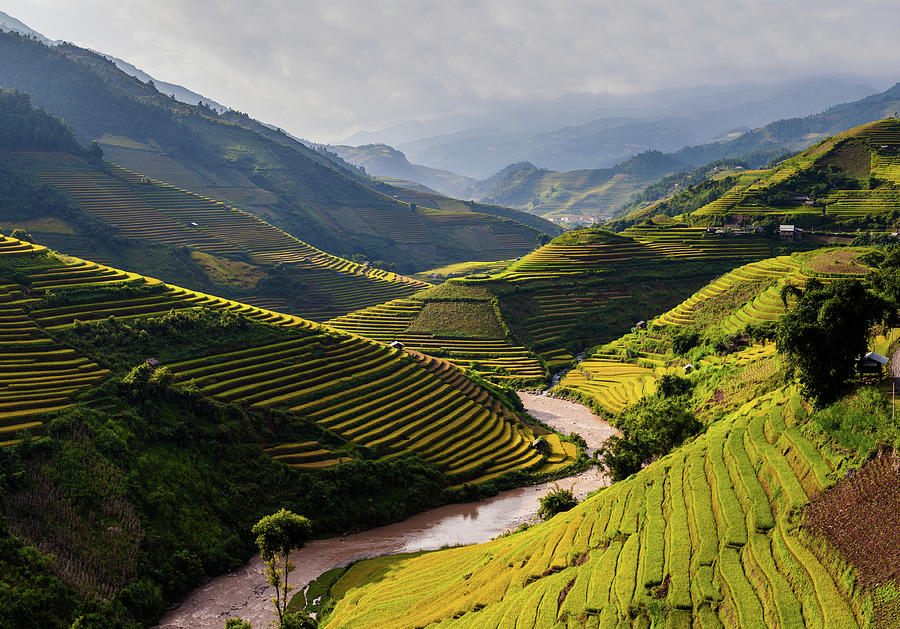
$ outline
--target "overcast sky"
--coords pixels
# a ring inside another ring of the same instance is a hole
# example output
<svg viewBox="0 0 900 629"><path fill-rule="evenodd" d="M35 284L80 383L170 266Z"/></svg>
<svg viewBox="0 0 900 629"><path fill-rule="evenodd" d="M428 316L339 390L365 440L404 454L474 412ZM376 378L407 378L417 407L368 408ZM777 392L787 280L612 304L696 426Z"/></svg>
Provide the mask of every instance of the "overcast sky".
<svg viewBox="0 0 900 629"><path fill-rule="evenodd" d="M707 84L841 72L883 77L888 84L900 79L900 11L893 0L610 0L216 0L14 0L0 8L51 39L62 39L122 58L163 81L176 83L305 138L333 142L361 129L378 129L395 123L481 108L497 101L543 98L570 92L633 93L662 87Z"/></svg>

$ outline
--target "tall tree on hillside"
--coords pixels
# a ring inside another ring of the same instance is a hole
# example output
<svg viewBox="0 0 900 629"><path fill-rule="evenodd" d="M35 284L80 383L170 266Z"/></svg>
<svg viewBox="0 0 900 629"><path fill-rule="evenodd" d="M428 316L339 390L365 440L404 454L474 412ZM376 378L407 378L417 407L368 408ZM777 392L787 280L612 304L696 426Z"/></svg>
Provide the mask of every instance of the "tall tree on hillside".
<svg viewBox="0 0 900 629"><path fill-rule="evenodd" d="M779 323L777 329L776 348L786 356L788 372L796 375L804 392L821 408L838 398L854 374L856 359L866 353L868 338L874 324L884 319L889 309L888 303L868 290L860 280L838 280L826 285L814 279L808 282L795 304Z"/></svg>
<svg viewBox="0 0 900 629"><path fill-rule="evenodd" d="M288 583L288 575L296 568L290 561L290 553L304 545L311 532L311 523L307 518L282 508L278 512L262 518L252 529L252 533L257 535L256 542L262 559L266 566L266 575L268 583L275 588L275 597L271 600L275 603L279 629L286 626L286 619L290 625L287 610L289 592L293 589Z"/></svg>

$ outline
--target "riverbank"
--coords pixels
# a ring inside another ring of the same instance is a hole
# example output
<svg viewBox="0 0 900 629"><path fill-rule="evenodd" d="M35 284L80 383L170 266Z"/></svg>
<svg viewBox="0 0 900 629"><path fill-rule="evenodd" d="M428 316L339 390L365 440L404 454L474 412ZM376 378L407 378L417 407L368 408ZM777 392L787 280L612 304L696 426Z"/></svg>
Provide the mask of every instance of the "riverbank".
<svg viewBox="0 0 900 629"><path fill-rule="evenodd" d="M548 492L553 482L501 492L496 496L471 503L448 505L417 514L401 522L347 536L312 541L291 556L297 569L289 578L296 592L328 569L363 558L395 553L438 549L444 546L484 542L535 518L539 506L538 498ZM222 629L228 617L240 616L258 628L264 627L273 619L271 598L274 591L267 586L262 563L256 556L240 569L212 580L187 596L178 608L166 614L158 625L159 629ZM520 393L526 409L539 420L567 434L577 432L585 439L589 452L596 450L605 439L617 431L580 404L536 394ZM571 488L579 499L608 483L606 476L593 467L577 475L556 481L563 488Z"/></svg>

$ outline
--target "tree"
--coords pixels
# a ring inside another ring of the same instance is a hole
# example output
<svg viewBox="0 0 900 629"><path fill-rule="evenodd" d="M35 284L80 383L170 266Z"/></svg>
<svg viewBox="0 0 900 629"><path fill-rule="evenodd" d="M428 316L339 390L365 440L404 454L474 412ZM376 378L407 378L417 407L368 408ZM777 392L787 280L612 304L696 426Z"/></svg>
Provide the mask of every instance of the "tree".
<svg viewBox="0 0 900 629"><path fill-rule="evenodd" d="M25 229L21 228L15 228L10 235L11 237L22 241L31 242L33 241L33 237Z"/></svg>
<svg viewBox="0 0 900 629"><path fill-rule="evenodd" d="M890 309L888 303L868 290L859 280L838 280L826 285L813 279L808 282L792 308L778 323L776 341L777 350L785 355L788 373L797 377L804 392L820 408L837 399L854 373L856 359L866 353L869 334L874 324L883 319Z"/></svg>
<svg viewBox="0 0 900 629"><path fill-rule="evenodd" d="M614 435L609 438L599 452L605 466L610 472L614 481L619 481L640 470L646 463L669 452L672 448L682 443L685 439L701 430L702 425L691 412L683 398L667 398L657 395L645 399L625 411L618 422L618 426L623 433L621 437Z"/></svg>
<svg viewBox="0 0 900 629"><path fill-rule="evenodd" d="M555 482L553 488L549 493L539 499L540 504L540 508L537 515L544 520L548 520L557 514L571 509L576 506L578 502L571 489L562 489Z"/></svg>
<svg viewBox="0 0 900 629"><path fill-rule="evenodd" d="M275 588L276 596L272 599L275 604L279 627L285 627L287 606L289 601L288 595L292 588L288 583L288 574L294 570L294 566L290 561L290 553L294 550L301 548L309 536L312 527L309 519L282 508L274 514L262 518L252 529L252 533L256 535L256 543L260 551L260 555L266 566L266 575L268 583Z"/></svg>
<svg viewBox="0 0 900 629"><path fill-rule="evenodd" d="M686 378L673 374L665 374L657 380L657 389L662 397L668 398L681 396L687 393L691 390L691 381Z"/></svg>
<svg viewBox="0 0 900 629"><path fill-rule="evenodd" d="M227 619L225 624L224 629L252 629L251 623L246 621L239 617Z"/></svg>
<svg viewBox="0 0 900 629"><path fill-rule="evenodd" d="M87 152L86 156L88 160L93 162L98 163L102 161L104 154L102 149L96 141L91 143L91 146Z"/></svg>

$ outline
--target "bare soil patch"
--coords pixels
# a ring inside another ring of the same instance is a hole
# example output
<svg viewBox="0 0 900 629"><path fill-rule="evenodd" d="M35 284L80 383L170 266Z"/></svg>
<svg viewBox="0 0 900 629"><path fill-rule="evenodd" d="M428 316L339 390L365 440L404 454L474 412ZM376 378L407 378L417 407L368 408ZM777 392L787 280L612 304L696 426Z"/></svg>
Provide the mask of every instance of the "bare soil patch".
<svg viewBox="0 0 900 629"><path fill-rule="evenodd" d="M895 454L885 454L868 463L852 476L846 478L807 506L804 519L805 526L823 536L856 569L861 585L871 587L892 581L900 576L900 522L897 517L900 512L900 458Z"/></svg>

